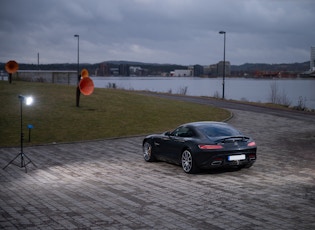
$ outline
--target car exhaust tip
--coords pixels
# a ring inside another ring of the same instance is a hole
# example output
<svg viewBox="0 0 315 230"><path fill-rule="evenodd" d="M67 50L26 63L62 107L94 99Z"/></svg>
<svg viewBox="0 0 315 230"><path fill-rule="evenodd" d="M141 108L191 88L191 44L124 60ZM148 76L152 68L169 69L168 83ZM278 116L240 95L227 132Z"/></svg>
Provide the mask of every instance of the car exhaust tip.
<svg viewBox="0 0 315 230"><path fill-rule="evenodd" d="M221 165L222 163L222 161L214 161L210 164L213 165Z"/></svg>

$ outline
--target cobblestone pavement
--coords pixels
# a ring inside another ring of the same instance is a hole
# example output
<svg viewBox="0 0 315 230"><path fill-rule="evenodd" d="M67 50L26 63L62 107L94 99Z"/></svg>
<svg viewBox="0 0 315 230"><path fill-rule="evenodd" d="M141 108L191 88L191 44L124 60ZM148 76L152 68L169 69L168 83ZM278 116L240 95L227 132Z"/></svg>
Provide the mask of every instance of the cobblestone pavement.
<svg viewBox="0 0 315 230"><path fill-rule="evenodd" d="M193 175L185 174L180 167L162 162L146 163L142 157L141 141L144 137L136 137L88 142L27 147L25 152L38 168L29 163L26 174L23 168L10 165L4 170L0 169L0 229L215 229L315 229L315 122L305 121L258 113L234 110L234 117L228 122L256 139L258 146L258 160L252 168L239 170L212 170ZM0 148L0 166L3 167L19 152L19 148Z"/></svg>

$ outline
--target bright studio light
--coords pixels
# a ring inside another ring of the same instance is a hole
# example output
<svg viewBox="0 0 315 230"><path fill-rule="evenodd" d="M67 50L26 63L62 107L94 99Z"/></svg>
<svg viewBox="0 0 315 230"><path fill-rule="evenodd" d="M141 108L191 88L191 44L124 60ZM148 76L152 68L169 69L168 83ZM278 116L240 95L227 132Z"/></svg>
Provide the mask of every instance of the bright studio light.
<svg viewBox="0 0 315 230"><path fill-rule="evenodd" d="M26 97L26 96L19 95L18 98L22 101L20 102L25 102L26 105L31 105L33 102L33 97L29 96Z"/></svg>
<svg viewBox="0 0 315 230"><path fill-rule="evenodd" d="M26 105L31 105L33 103L33 99L30 95L30 97L26 97L25 100Z"/></svg>

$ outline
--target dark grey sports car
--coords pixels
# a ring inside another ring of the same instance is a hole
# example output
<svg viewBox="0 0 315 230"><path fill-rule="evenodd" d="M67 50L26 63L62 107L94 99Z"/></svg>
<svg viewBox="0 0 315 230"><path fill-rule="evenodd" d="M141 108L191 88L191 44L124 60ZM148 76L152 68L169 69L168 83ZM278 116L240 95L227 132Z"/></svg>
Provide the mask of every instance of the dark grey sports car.
<svg viewBox="0 0 315 230"><path fill-rule="evenodd" d="M202 121L204 122L194 122L181 125L172 132L166 132L162 134L155 134L145 137L143 141L143 154L144 160L148 162L160 160L181 165L183 169L186 173L194 173L202 169L208 169L227 166L231 166L241 168L245 167L248 168L252 166L256 160L256 153L257 149L256 144L253 139L242 134L242 133L226 123L218 122Z"/></svg>

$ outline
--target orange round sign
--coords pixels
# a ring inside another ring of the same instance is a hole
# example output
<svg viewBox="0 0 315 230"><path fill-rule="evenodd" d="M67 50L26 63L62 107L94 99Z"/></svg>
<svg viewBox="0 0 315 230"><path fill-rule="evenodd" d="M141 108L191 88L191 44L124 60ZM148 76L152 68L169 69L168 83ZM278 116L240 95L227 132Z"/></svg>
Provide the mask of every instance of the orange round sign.
<svg viewBox="0 0 315 230"><path fill-rule="evenodd" d="M19 66L17 62L13 60L11 60L7 62L5 66L5 70L9 73L12 74L16 72L18 70Z"/></svg>
<svg viewBox="0 0 315 230"><path fill-rule="evenodd" d="M94 84L92 79L88 77L85 77L81 79L79 83L80 92L84 95L89 95L93 93L94 89Z"/></svg>
<svg viewBox="0 0 315 230"><path fill-rule="evenodd" d="M89 77L89 74L87 69L82 69L81 73L81 77L84 78Z"/></svg>

